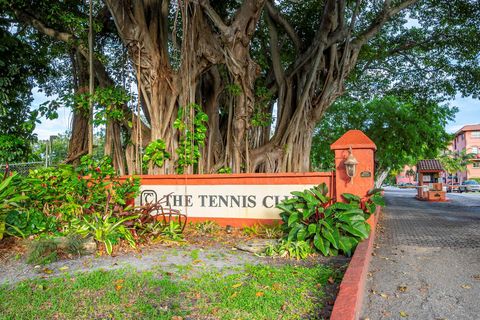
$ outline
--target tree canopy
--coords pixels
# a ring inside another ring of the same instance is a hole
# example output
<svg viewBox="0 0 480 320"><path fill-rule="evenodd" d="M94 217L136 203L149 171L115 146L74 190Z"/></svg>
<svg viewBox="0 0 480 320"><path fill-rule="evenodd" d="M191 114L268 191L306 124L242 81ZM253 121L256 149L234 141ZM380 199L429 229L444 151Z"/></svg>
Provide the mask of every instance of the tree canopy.
<svg viewBox="0 0 480 320"><path fill-rule="evenodd" d="M232 1L100 0L94 2L95 53L93 62L96 88L119 96L129 94L133 78L137 86L128 101L104 99L97 104L105 116L106 128L104 149L120 172L138 173L142 171L142 152L150 143L163 148L150 147L166 157L160 161L146 161L144 169L151 173L198 172L259 172L306 171L310 169L310 151L315 127L336 100L345 93L366 105L373 99L394 96L404 103L420 107L420 101L439 106L457 93L477 96L479 91L479 43L470 40L480 37L480 3L472 0L394 0L372 1L320 0L293 1L251 0ZM86 152L88 112L84 107L88 82L88 49L86 36L88 29L88 3L81 1L50 1L16 0L0 3L11 26L18 26L26 31L16 37L36 39L32 44L37 53L50 54L52 66L59 66L61 72L44 83L45 87L60 94L74 110L74 116L68 161L73 161ZM382 114L378 104L379 110L372 107L369 111Z"/></svg>
<svg viewBox="0 0 480 320"><path fill-rule="evenodd" d="M36 137L33 133L37 120L38 111L32 110L29 106L32 100L32 93L31 91L34 86L34 76L38 79L42 79L48 72L48 64L46 60L36 56L36 53L30 45L15 35L9 23L0 19L0 163L11 162L18 162L31 160L34 156L32 152L32 145L35 141Z"/></svg>
<svg viewBox="0 0 480 320"><path fill-rule="evenodd" d="M377 149L375 156L377 179L379 185L391 170L398 171L408 164L413 165L422 159L436 158L439 152L445 149L453 137L445 131L445 126L448 121L453 119L456 109L427 100L419 100L411 99L407 101L403 101L393 96L380 97L365 102L357 101L349 97L340 98L327 112L317 128L314 136L311 156L313 166L325 170L333 168L334 164L334 158L329 146L349 129L358 129L363 131L375 142Z"/></svg>

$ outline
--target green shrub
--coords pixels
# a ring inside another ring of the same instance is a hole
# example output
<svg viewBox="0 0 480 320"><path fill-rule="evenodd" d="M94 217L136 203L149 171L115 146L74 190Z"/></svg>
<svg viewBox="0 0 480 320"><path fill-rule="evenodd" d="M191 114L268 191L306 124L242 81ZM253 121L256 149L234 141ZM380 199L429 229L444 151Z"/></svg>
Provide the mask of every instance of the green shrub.
<svg viewBox="0 0 480 320"><path fill-rule="evenodd" d="M302 240L294 241L282 239L279 244L275 245L269 245L266 249L265 254L268 256L272 256L289 257L299 259L304 259L314 252L314 250L311 246L309 242Z"/></svg>
<svg viewBox="0 0 480 320"><path fill-rule="evenodd" d="M124 239L135 247L135 241L129 228L135 223L127 224L139 215L130 207L126 205L126 200L135 198L139 191L139 178L131 178L121 181L115 171L108 156L97 161L86 155L81 160L81 164L75 168L69 165L61 165L57 168L44 168L31 171L28 177L20 180L17 184L16 193L21 194L26 194L30 197L24 197L15 210L10 210L8 214L4 214L8 233L17 236L25 237L38 234L47 234L59 236L71 234L80 234L84 236L92 236L98 241L104 244L107 252L111 254L113 244L117 243L119 239Z"/></svg>
<svg viewBox="0 0 480 320"><path fill-rule="evenodd" d="M171 220L167 225L165 225L161 233L162 235L163 236L169 240L176 241L183 241L183 238L182 229L179 223L175 221Z"/></svg>
<svg viewBox="0 0 480 320"><path fill-rule="evenodd" d="M8 225L6 221L8 215L14 208L18 207L20 202L27 198L19 193L17 187L14 183L14 179L17 178L15 174L8 176L6 174L0 183L0 240L3 239L4 233L9 231L7 229Z"/></svg>
<svg viewBox="0 0 480 320"><path fill-rule="evenodd" d="M376 205L383 205L383 198L376 192L366 199L361 199L353 194L342 194L347 203L338 202L330 205L331 200L327 195L329 190L324 183L313 188L299 192L291 192L294 197L283 201L276 206L281 210L282 226L285 236L286 243L307 242L312 248L317 250L326 256L335 256L340 252L350 256L359 241L367 238L371 228L366 221L371 213L376 210Z"/></svg>

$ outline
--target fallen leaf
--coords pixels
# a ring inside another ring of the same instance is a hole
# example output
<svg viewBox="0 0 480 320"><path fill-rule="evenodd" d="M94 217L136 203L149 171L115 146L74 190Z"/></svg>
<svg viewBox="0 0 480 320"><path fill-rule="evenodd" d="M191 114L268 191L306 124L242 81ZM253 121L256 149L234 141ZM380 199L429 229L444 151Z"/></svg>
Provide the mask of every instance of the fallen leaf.
<svg viewBox="0 0 480 320"><path fill-rule="evenodd" d="M67 266L62 266L64 267L60 267L59 270L61 271L65 271L69 269L69 267Z"/></svg>
<svg viewBox="0 0 480 320"><path fill-rule="evenodd" d="M237 296L237 292L235 292L229 297L231 298L235 298Z"/></svg>
<svg viewBox="0 0 480 320"><path fill-rule="evenodd" d="M52 274L53 272L53 270L48 268L44 268L43 271L45 274Z"/></svg>
<svg viewBox="0 0 480 320"><path fill-rule="evenodd" d="M171 320L183 320L183 317L179 316L172 316Z"/></svg>
<svg viewBox="0 0 480 320"><path fill-rule="evenodd" d="M115 290L118 291L122 289L123 287L124 280L123 279L119 279L115 281Z"/></svg>
<svg viewBox="0 0 480 320"><path fill-rule="evenodd" d="M281 310L284 311L287 309L287 304L285 303L281 306Z"/></svg>
<svg viewBox="0 0 480 320"><path fill-rule="evenodd" d="M333 277L330 276L328 279L328 281L331 285L332 284L335 282L333 278Z"/></svg>
<svg viewBox="0 0 480 320"><path fill-rule="evenodd" d="M407 313L404 311L400 311L399 313L401 317L408 317L409 316L408 313Z"/></svg>
<svg viewBox="0 0 480 320"><path fill-rule="evenodd" d="M473 275L472 278L476 280L480 281L480 274L475 274L477 275Z"/></svg>
<svg viewBox="0 0 480 320"><path fill-rule="evenodd" d="M256 292L256 296L259 297L264 296L264 292Z"/></svg>
<svg viewBox="0 0 480 320"><path fill-rule="evenodd" d="M471 289L471 285L465 284L464 284L460 286L463 288L466 289Z"/></svg>
<svg viewBox="0 0 480 320"><path fill-rule="evenodd" d="M384 293L381 293L380 296L385 299L388 299L388 295Z"/></svg>
<svg viewBox="0 0 480 320"><path fill-rule="evenodd" d="M243 283L238 283L233 285L232 284L232 288L237 288L241 286L242 286Z"/></svg>
<svg viewBox="0 0 480 320"><path fill-rule="evenodd" d="M194 264L198 264L204 262L202 260L198 259L195 260L194 259L192 263Z"/></svg>
<svg viewBox="0 0 480 320"><path fill-rule="evenodd" d="M408 288L406 287L408 286L402 285L398 286L398 291L402 292L406 292Z"/></svg>

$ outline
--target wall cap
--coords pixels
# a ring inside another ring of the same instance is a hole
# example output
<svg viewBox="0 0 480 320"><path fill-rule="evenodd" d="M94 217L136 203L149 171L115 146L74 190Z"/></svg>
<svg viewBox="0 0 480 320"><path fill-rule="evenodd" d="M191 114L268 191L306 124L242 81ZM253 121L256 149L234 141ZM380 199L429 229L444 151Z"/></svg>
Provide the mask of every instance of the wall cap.
<svg viewBox="0 0 480 320"><path fill-rule="evenodd" d="M353 149L371 149L376 150L376 146L374 142L364 133L360 130L350 130L347 132L332 144L330 147L331 150L348 149L351 147Z"/></svg>

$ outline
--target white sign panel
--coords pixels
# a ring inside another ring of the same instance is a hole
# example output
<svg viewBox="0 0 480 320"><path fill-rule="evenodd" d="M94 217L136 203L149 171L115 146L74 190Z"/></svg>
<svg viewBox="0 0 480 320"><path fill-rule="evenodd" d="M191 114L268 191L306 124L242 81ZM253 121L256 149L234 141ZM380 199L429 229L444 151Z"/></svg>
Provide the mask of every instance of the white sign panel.
<svg viewBox="0 0 480 320"><path fill-rule="evenodd" d="M186 186L182 185L142 185L140 199L137 199L137 204L143 205L143 204L155 202L168 195L168 203L172 208L177 209L191 217L214 218L235 218L258 219L279 219L279 210L275 208L276 204L285 199L292 197L290 192L295 191L302 191L315 185L190 185Z"/></svg>

